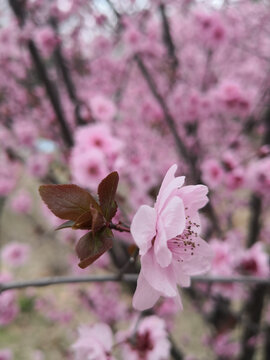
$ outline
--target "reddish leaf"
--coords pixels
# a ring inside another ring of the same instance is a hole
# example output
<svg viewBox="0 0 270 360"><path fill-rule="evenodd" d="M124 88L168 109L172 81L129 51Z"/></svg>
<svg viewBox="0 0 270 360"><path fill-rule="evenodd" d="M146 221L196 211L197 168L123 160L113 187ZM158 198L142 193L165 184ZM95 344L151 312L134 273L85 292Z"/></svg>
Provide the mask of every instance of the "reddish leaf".
<svg viewBox="0 0 270 360"><path fill-rule="evenodd" d="M97 232L99 230L106 225L106 220L103 215L98 212L95 208L91 208L92 220L92 224L91 229L93 233Z"/></svg>
<svg viewBox="0 0 270 360"><path fill-rule="evenodd" d="M80 239L76 246L76 251L78 256L80 260L79 267L83 268L83 269L92 264L96 260L104 253L112 247L112 237L113 237L112 233L109 229L105 229L104 231L94 235L92 231L88 233L81 238Z"/></svg>
<svg viewBox="0 0 270 360"><path fill-rule="evenodd" d="M76 221L78 218L80 216L89 210L91 205L99 210L99 206L95 200L90 194L89 192L73 184L69 185L44 185L40 186L39 190L41 198L46 204L51 211L58 217L62 219Z"/></svg>
<svg viewBox="0 0 270 360"><path fill-rule="evenodd" d="M66 228L72 228L74 226L75 222L73 220L69 220L65 222L56 228L55 230L60 230Z"/></svg>
<svg viewBox="0 0 270 360"><path fill-rule="evenodd" d="M92 224L92 214L90 210L87 211L83 213L83 214L79 216L74 224L73 229L89 229L90 231Z"/></svg>
<svg viewBox="0 0 270 360"><path fill-rule="evenodd" d="M117 172L111 172L107 177L102 180L98 187L98 192L100 204L103 214L107 221L109 221L115 216L117 209L117 205L115 201L115 197L118 184L119 180L119 176Z"/></svg>

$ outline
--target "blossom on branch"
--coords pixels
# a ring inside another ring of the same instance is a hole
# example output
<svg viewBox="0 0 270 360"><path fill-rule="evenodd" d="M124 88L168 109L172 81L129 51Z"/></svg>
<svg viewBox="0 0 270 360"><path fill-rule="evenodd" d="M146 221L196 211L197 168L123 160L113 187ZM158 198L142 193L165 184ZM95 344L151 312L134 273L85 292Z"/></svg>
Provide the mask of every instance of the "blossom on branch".
<svg viewBox="0 0 270 360"><path fill-rule="evenodd" d="M131 228L131 233L140 251L141 259L141 271L138 279L136 291L133 300L133 306L139 310L144 310L153 306L160 296L170 297L175 299L182 310L182 303L177 288L177 284L184 287L190 286L190 276L202 274L210 269L212 254L210 246L199 236L200 232L200 222L198 210L207 204L208 199L207 197L208 189L205 185L183 186L185 177L175 177L175 173L177 169L177 165L173 165L167 172L161 186L154 208L144 205L139 208L132 221Z"/></svg>
<svg viewBox="0 0 270 360"><path fill-rule="evenodd" d="M113 336L112 332L110 328L107 324L103 323L98 323L91 327L86 325L79 327L79 336L76 342L72 346L75 355L75 359L82 360L80 359L91 360L112 360L114 359L110 354L113 344Z"/></svg>

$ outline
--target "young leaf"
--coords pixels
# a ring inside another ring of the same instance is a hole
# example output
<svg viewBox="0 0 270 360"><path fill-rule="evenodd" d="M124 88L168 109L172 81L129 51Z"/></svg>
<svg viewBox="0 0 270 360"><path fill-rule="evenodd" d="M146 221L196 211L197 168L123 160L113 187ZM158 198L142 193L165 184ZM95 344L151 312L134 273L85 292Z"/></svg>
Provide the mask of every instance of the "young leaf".
<svg viewBox="0 0 270 360"><path fill-rule="evenodd" d="M60 230L66 228L72 228L74 226L75 222L73 220L69 220L63 223L54 230Z"/></svg>
<svg viewBox="0 0 270 360"><path fill-rule="evenodd" d="M80 216L89 210L91 205L99 210L99 206L98 204L88 191L85 190L74 184L70 184L68 185L44 185L40 186L39 190L41 198L46 204L51 211L58 217L62 219L76 221L78 218Z"/></svg>
<svg viewBox="0 0 270 360"><path fill-rule="evenodd" d="M80 260L79 267L83 268L83 269L92 264L96 260L104 253L112 247L112 237L113 237L112 233L109 229L105 229L104 231L94 235L93 232L90 232L81 237L76 246L76 251L78 256Z"/></svg>
<svg viewBox="0 0 270 360"><path fill-rule="evenodd" d="M92 224L92 214L90 210L88 210L78 217L76 221L73 226L73 229L89 229L90 231Z"/></svg>
<svg viewBox="0 0 270 360"><path fill-rule="evenodd" d="M102 180L98 187L98 194L101 208L104 216L107 221L109 221L115 216L117 209L117 205L115 201L115 196L119 180L119 176L117 172L111 172L107 177Z"/></svg>

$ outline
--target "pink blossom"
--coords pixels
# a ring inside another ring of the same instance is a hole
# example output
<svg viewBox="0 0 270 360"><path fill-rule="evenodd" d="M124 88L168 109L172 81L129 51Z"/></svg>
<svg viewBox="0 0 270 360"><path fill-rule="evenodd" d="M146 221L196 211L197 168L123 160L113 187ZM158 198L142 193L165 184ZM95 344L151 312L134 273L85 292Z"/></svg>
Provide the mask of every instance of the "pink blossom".
<svg viewBox="0 0 270 360"><path fill-rule="evenodd" d="M166 325L163 320L156 316L149 316L139 321L135 335L134 334L136 323L135 321L133 325L128 331L118 332L117 337L119 342L124 344L121 346L124 359L135 360L165 360L169 358L170 350L170 343L168 339L168 335L166 329Z"/></svg>
<svg viewBox="0 0 270 360"><path fill-rule="evenodd" d="M262 277L268 277L269 275L269 262L267 253L264 251L263 244L259 242L255 243L250 249L245 250L239 260L238 267L239 271L244 274L247 275Z"/></svg>
<svg viewBox="0 0 270 360"><path fill-rule="evenodd" d="M37 136L37 129L33 123L26 120L20 120L14 124L14 131L19 141L22 145L30 147L34 145L34 142Z"/></svg>
<svg viewBox="0 0 270 360"><path fill-rule="evenodd" d="M25 264L28 259L30 252L30 246L26 244L15 242L11 242L4 246L2 250L1 255L2 260L8 264L9 266L16 267L23 266L21 265Z"/></svg>
<svg viewBox="0 0 270 360"><path fill-rule="evenodd" d="M37 43L40 47L44 53L45 56L49 56L53 51L59 42L60 40L51 27L44 27L40 29L38 29L35 33L35 37L37 41Z"/></svg>
<svg viewBox="0 0 270 360"><path fill-rule="evenodd" d="M261 194L265 195L269 194L270 186L270 158L269 156L253 162L252 162L248 168L247 175L249 186L251 189Z"/></svg>
<svg viewBox="0 0 270 360"><path fill-rule="evenodd" d="M101 95L96 95L91 99L90 103L92 112L95 119L100 120L106 122L108 122L112 120L116 113L116 108L113 102L107 98Z"/></svg>
<svg viewBox="0 0 270 360"><path fill-rule="evenodd" d="M173 165L168 171L162 183L154 208L146 205L142 205L134 216L131 226L131 233L136 243L140 250L141 260L141 271L139 275L136 291L133 300L133 306L139 310L143 310L152 307L156 302L160 296L171 297L175 299L178 303L180 308L182 308L181 299L177 290L177 284L184 286L190 286L190 276L204 273L210 269L212 254L210 246L203 240L199 237L200 229L200 222L198 210L204 206L208 202L207 194L208 190L206 186L201 185L181 187L184 183L184 177L174 177L178 165Z"/></svg>
<svg viewBox="0 0 270 360"><path fill-rule="evenodd" d="M10 206L12 210L16 213L18 213L25 214L30 212L32 207L32 201L31 197L29 193L23 190L18 193L11 199Z"/></svg>
<svg viewBox="0 0 270 360"><path fill-rule="evenodd" d="M204 161L201 167L202 171L202 177L205 183L211 188L215 188L220 185L223 180L224 174L224 172L221 165L217 160L213 159L209 159Z"/></svg>
<svg viewBox="0 0 270 360"><path fill-rule="evenodd" d="M16 294L12 291L7 291L3 293L2 293L0 297L0 326L4 326L7 325L13 321L16 317L19 311L19 309L16 302ZM11 280L11 277L7 274L0 274L0 284Z"/></svg>
<svg viewBox="0 0 270 360"><path fill-rule="evenodd" d="M75 360L114 360L110 353L112 349L113 343L113 336L112 332L110 328L107 324L103 323L97 323L91 327L86 325L80 326L78 330L79 335L77 341L72 345L72 349L75 355Z"/></svg>
<svg viewBox="0 0 270 360"><path fill-rule="evenodd" d="M12 360L13 358L12 351L9 349L0 349L0 360Z"/></svg>
<svg viewBox="0 0 270 360"><path fill-rule="evenodd" d="M228 334L223 334L218 336L217 336L212 345L214 350L217 355L223 358L233 359L239 353L240 349L240 345L238 342L232 341L231 342L230 338Z"/></svg>
<svg viewBox="0 0 270 360"><path fill-rule="evenodd" d="M41 154L35 154L28 158L27 163L27 169L32 176L41 178L41 177L45 176L48 171L49 165L49 158L47 155Z"/></svg>
<svg viewBox="0 0 270 360"><path fill-rule="evenodd" d="M71 159L71 168L73 176L74 182L81 186L85 187L96 188L98 184L107 174L108 170L105 164L105 158L102 152L98 150L93 149L85 153L80 153L79 157L74 153Z"/></svg>

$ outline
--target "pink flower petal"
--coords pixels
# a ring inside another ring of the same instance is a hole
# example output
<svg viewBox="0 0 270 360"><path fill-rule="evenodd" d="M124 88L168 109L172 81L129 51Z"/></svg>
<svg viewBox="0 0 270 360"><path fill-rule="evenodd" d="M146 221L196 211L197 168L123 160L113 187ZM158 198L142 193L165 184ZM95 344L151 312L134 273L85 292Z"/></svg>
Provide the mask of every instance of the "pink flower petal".
<svg viewBox="0 0 270 360"><path fill-rule="evenodd" d="M178 190L177 195L181 197L183 200L185 207L188 207L188 213L190 216L194 216L195 212L202 208L203 207L207 204L208 200L207 193L208 195L208 189L206 186L202 185L191 185L183 187L182 188Z"/></svg>
<svg viewBox="0 0 270 360"><path fill-rule="evenodd" d="M156 228L157 214L155 209L147 205L142 205L138 210L135 215L132 221L130 229L133 237L137 245L140 249L140 255L144 255L152 245L152 240L156 234Z"/></svg>
<svg viewBox="0 0 270 360"><path fill-rule="evenodd" d="M164 226L163 227L162 223L160 219L156 238L154 244L154 250L157 262L158 262L161 267L166 267L171 263L172 259L172 254L170 250L167 245L167 238Z"/></svg>
<svg viewBox="0 0 270 360"><path fill-rule="evenodd" d="M196 242L196 247L193 251L193 255L188 258L185 259L185 261L181 262L181 265L183 272L190 276L197 275L204 273L210 270L213 257L213 254L212 249L209 244L204 241L203 239L197 237Z"/></svg>
<svg viewBox="0 0 270 360"><path fill-rule="evenodd" d="M161 217L165 230L167 238L167 240L171 239L182 233L185 228L186 221L185 216L185 211L183 202L181 198L174 196L168 203L166 207L162 212Z"/></svg>
<svg viewBox="0 0 270 360"><path fill-rule="evenodd" d="M176 296L177 290L175 285L176 283L174 276L173 267L169 266L165 268L160 267L156 260L153 248L152 248L143 256L141 258L142 271L144 276L151 286L156 290L160 292L165 296L172 297Z"/></svg>
<svg viewBox="0 0 270 360"><path fill-rule="evenodd" d="M159 193L155 206L159 214L163 209L163 208L166 204L167 200L170 200L170 197L176 195L175 192L182 187L183 183L184 185L185 177L184 176L178 177L177 177L172 180L164 190L160 190Z"/></svg>
<svg viewBox="0 0 270 360"><path fill-rule="evenodd" d="M160 296L161 295L159 291L157 291L153 288L152 288L143 275L141 270L138 278L136 291L133 297L133 307L138 310L141 311L153 307L156 302Z"/></svg>

